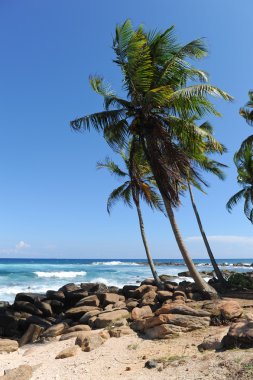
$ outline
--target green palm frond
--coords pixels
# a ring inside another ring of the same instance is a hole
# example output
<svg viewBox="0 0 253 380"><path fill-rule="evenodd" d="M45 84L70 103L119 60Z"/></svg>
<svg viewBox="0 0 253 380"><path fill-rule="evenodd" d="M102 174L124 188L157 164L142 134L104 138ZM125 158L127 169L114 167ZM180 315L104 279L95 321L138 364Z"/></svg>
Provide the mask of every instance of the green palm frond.
<svg viewBox="0 0 253 380"><path fill-rule="evenodd" d="M76 119L70 122L72 129L76 131L87 130L89 131L92 128L98 131L103 131L103 130L111 125L116 124L120 121L125 118L125 112L124 108L119 110L113 110L100 112L96 113Z"/></svg>
<svg viewBox="0 0 253 380"><path fill-rule="evenodd" d="M130 183L131 182L127 181L125 183L112 191L108 198L107 203L107 211L110 215L112 207L120 200L122 201L131 208L132 208L131 196Z"/></svg>
<svg viewBox="0 0 253 380"><path fill-rule="evenodd" d="M245 189L243 189L239 191L230 198L226 205L227 210L230 212L231 212L234 206L237 205L240 200L244 197Z"/></svg>
<svg viewBox="0 0 253 380"><path fill-rule="evenodd" d="M97 162L97 169L102 169L104 168L108 169L109 173L113 175L115 175L119 177L124 177L128 176L128 174L120 169L118 165L108 157L106 157L105 162Z"/></svg>

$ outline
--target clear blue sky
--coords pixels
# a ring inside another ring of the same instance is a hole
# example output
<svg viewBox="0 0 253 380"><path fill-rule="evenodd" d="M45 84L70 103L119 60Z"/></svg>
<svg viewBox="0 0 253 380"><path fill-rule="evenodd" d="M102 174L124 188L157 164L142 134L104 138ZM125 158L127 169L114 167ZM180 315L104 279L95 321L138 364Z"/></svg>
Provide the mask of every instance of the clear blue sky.
<svg viewBox="0 0 253 380"><path fill-rule="evenodd" d="M143 22L148 29L164 29L175 23L178 39L184 43L196 38L206 37L210 54L199 66L210 73L212 83L227 91L236 98L232 105L219 100L216 104L223 115L222 119L211 120L215 127L215 135L227 146L229 153L224 156L224 162L230 166L225 183L209 178L210 186L207 196L196 194L196 198L206 231L210 238L216 257L253 257L253 227L244 216L241 204L229 215L225 208L225 203L232 194L237 191L236 174L232 160L233 154L245 137L253 132L238 114L239 107L247 101L247 92L253 86L252 53L252 34L251 30L253 7L252 0L236 1L222 0L193 0L119 1L53 0L0 0L0 39L1 53L0 86L0 257L4 257L137 258L145 257L140 238L136 213L119 204L109 217L106 212L106 198L117 182L107 174L95 169L96 161L103 158L111 152L97 133L77 134L70 131L69 122L73 118L101 110L103 101L89 89L88 76L92 73L102 74L120 90L120 74L112 61L112 38L116 24L130 18L135 26ZM154 258L176 258L180 256L168 222L163 216L144 209L147 232ZM181 230L193 257L202 258L206 255L187 196L180 210L176 213Z"/></svg>

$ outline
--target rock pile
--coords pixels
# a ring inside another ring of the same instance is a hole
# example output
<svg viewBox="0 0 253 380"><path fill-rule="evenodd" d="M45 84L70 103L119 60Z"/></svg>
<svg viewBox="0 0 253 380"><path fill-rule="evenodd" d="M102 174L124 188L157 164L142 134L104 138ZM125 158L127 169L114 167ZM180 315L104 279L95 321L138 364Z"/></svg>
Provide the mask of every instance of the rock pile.
<svg viewBox="0 0 253 380"><path fill-rule="evenodd" d="M236 302L208 301L200 305L193 300L203 300L203 295L198 292L194 284L189 282L175 283L165 279L164 290L158 290L152 279L147 279L138 286L125 286L121 289L114 287L109 287L100 283L67 284L57 291L48 290L46 294L20 293L16 295L14 303L10 305L6 303L0 303L0 339L0 352L6 351L10 352L18 348L16 341L22 346L31 342L49 340L61 335L60 340L76 337L76 344L84 351L89 351L99 346L110 336L117 337L128 334L133 330L151 339L164 338L169 338L181 333L209 326L214 320L222 322L230 320L234 320L242 314L242 310ZM68 354L63 352L63 356Z"/></svg>

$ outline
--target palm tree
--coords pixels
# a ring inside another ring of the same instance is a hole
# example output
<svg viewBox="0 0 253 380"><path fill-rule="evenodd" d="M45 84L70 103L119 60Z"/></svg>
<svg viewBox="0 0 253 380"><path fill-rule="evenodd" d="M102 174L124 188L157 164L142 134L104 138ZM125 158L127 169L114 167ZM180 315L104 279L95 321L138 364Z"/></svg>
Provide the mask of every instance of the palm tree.
<svg viewBox="0 0 253 380"><path fill-rule="evenodd" d="M222 169L228 166L223 164L208 157L211 153L222 153L226 152L226 148L221 144L215 140L215 146L210 140L214 141L213 132L213 128L211 124L207 122L205 122L199 126L200 130L205 131L205 135L203 135L203 145L202 152L198 151L198 155L196 156L194 151L191 153L189 149L188 155L191 156L192 153L194 162L198 165L200 169L216 176L223 181L225 177ZM213 267L216 275L221 284L224 286L226 285L226 281L223 276L218 266L214 256L205 232L203 226L196 204L194 198L192 189L192 185L196 187L199 190L203 192L202 184L207 185L202 179L202 183L200 183L199 179L194 177L188 178L188 188L191 202L198 225L199 229L207 251L209 257Z"/></svg>
<svg viewBox="0 0 253 380"><path fill-rule="evenodd" d="M118 201L123 200L124 204L132 208L132 200L136 208L138 216L141 235L146 254L150 268L157 286L161 289L163 285L156 271L155 266L150 251L146 236L142 214L140 204L140 197L153 209L157 209L163 212L163 204L160 197L156 191L155 184L149 165L144 161L142 152L139 150L131 161L132 167L134 164L134 169L130 167L130 155L129 151L124 152L120 151L121 158L123 159L126 171L122 170L117 164L107 157L104 162L97 162L97 169L106 168L109 172L109 173L119 178L126 179L124 183L112 191L108 198L107 205L107 210L109 214L113 205Z"/></svg>
<svg viewBox="0 0 253 380"><path fill-rule="evenodd" d="M232 196L228 201L226 206L229 212L231 212L233 207L238 204L239 201L244 200L244 213L251 223L253 223L253 147L252 143L244 144L243 149L236 153L234 157L234 162L237 168L237 174L238 172L237 181L239 185L242 189Z"/></svg>
<svg viewBox="0 0 253 380"><path fill-rule="evenodd" d="M104 111L85 116L72 121L71 125L74 130L89 130L91 127L102 132L111 146L124 146L128 137L132 136L142 144L146 159L150 166L164 203L178 246L192 276L200 291L207 293L211 296L216 293L202 278L193 263L182 238L174 216L173 207L179 207L182 184L186 183L190 172L195 172L192 162L184 150L180 148L179 142L189 143L197 151L202 143L203 132L200 133L194 122L187 122L187 117L195 115L201 118L208 113L220 116L208 98L211 95L228 100L232 99L227 93L208 83L207 74L189 64L185 58L200 59L207 55L207 50L201 38L184 45L177 43L174 33L174 26L163 32L146 32L141 25L135 31L129 19L122 25L117 26L113 47L116 56L114 62L120 67L123 77L123 88L126 92L126 99L117 96L101 77L95 76L90 78L90 82L94 90L104 98ZM202 82L197 84L193 82ZM191 85L187 86L190 81Z"/></svg>
<svg viewBox="0 0 253 380"><path fill-rule="evenodd" d="M249 100L246 104L245 107L241 107L239 111L240 114L246 121L250 126L253 126L253 91L251 90L248 92ZM253 135L251 135L242 142L240 150L242 150L244 147L246 145L253 142Z"/></svg>

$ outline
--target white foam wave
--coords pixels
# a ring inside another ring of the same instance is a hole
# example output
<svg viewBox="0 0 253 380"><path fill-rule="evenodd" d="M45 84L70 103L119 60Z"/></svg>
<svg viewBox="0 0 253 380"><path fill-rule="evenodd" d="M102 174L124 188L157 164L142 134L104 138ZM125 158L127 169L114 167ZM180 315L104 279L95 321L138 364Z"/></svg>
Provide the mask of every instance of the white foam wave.
<svg viewBox="0 0 253 380"><path fill-rule="evenodd" d="M111 261L107 262L93 262L92 265L99 265L116 266L122 265L129 266L138 266L139 264L134 262L130 262L114 261Z"/></svg>
<svg viewBox="0 0 253 380"><path fill-rule="evenodd" d="M44 272L36 271L38 272L34 272L38 277L47 278L74 278L80 276L85 276L87 273L88 272L82 271L77 272L73 271L68 271L50 272Z"/></svg>

